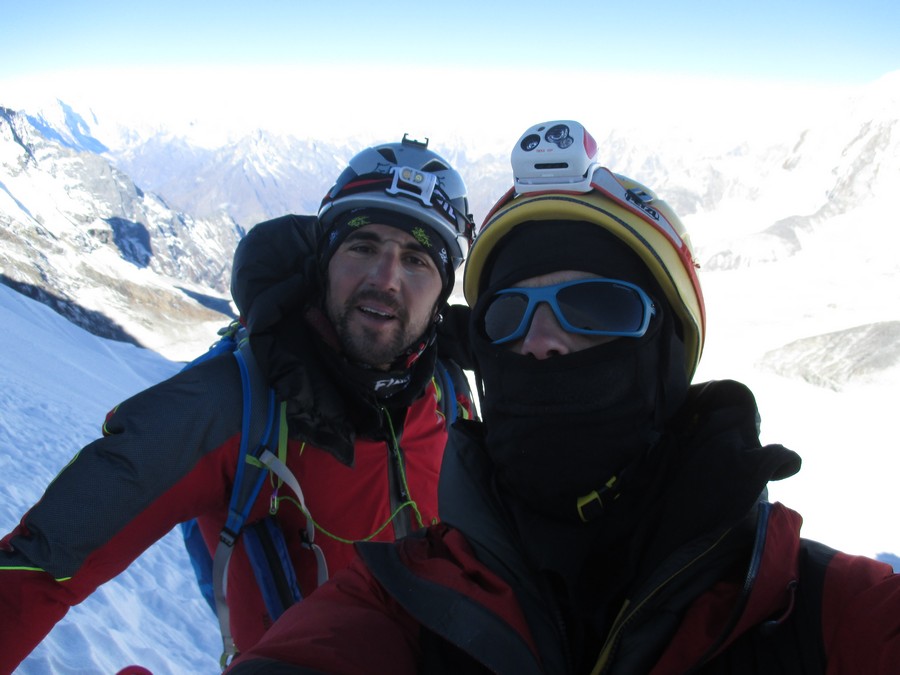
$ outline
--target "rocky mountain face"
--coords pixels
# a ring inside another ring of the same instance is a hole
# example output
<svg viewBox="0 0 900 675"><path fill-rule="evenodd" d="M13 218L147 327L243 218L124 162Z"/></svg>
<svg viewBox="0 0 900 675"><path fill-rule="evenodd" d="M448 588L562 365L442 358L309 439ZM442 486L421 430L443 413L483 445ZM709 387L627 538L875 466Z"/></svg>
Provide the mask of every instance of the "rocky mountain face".
<svg viewBox="0 0 900 675"><path fill-rule="evenodd" d="M0 111L0 280L50 305L96 333L145 345L173 358L189 358L214 337L211 327L230 320L229 277L232 252L241 235L256 223L286 213L312 213L348 159L372 140L349 138L335 144L260 130L218 144L201 143L164 127L136 130L123 121L99 120L89 112L59 102L38 111ZM812 278L833 269L835 258L896 282L896 264L887 253L898 236L883 222L892 211L889 202L900 179L900 74L879 82L812 120L802 131L781 130L764 141L750 141L740 128L714 136L698 129L681 134L595 130L604 165L648 184L677 210L692 233L705 284L716 282L716 275L740 270L783 269L786 261L802 259ZM459 169L469 184L471 209L479 221L511 183L508 155L478 153L476 141L446 139L431 145ZM898 317L869 314L858 324L804 336L828 351L832 333L850 330L842 339L865 341L869 350L878 339L891 340L892 332L875 328ZM779 359L767 354L760 364L802 378L796 344Z"/></svg>
<svg viewBox="0 0 900 675"><path fill-rule="evenodd" d="M99 335L158 349L176 357L181 340L188 340L191 353L197 349L197 326L225 321L231 310L228 300L231 255L244 230L225 216L200 219L170 208L160 196L143 190L106 158L92 151L103 147L82 131L77 150L46 126L35 125L24 115L0 108L0 274L3 282L54 307L58 312Z"/></svg>

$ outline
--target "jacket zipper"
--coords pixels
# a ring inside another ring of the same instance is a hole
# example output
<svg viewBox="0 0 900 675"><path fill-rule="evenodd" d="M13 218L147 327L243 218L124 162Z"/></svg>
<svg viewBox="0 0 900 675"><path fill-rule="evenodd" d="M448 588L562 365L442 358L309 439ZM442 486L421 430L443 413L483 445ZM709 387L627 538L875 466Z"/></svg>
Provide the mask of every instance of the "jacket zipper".
<svg viewBox="0 0 900 675"><path fill-rule="evenodd" d="M718 650L733 630L744 610L748 599L758 577L765 543L767 538L769 517L771 512L771 504L767 502L760 502L759 507L760 511L757 521L756 534L754 540L754 547L747 573L738 599L724 629L688 673L695 672L706 663Z"/></svg>
<svg viewBox="0 0 900 675"><path fill-rule="evenodd" d="M672 574L648 593L630 610L630 601L626 600L615 621L601 650L591 675L598 675L608 671L624 631L640 614L650 600L660 591L675 580L679 576L716 548L727 536L733 529L728 528L707 548Z"/></svg>
<svg viewBox="0 0 900 675"><path fill-rule="evenodd" d="M398 539L412 532L412 519L408 509L403 506L411 501L404 482L403 452L394 430L393 422L387 409L381 405L380 411L387 424L388 434L386 442L388 457L388 482L389 504L390 513L393 517L394 538Z"/></svg>

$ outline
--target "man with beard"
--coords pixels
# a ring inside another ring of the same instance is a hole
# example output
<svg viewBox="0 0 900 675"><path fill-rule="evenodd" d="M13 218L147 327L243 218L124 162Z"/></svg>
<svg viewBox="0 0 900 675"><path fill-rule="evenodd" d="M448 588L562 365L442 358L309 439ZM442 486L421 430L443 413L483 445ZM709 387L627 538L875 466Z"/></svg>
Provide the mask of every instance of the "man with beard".
<svg viewBox="0 0 900 675"><path fill-rule="evenodd" d="M465 271L465 294L471 308L469 335L480 385L483 422L463 421L455 425L442 468L440 491L441 524L392 544L359 544L359 558L305 604L292 607L253 650L235 663L230 673L538 673L703 674L895 673L900 659L900 578L885 564L839 552L799 536L800 515L766 498L767 482L787 478L800 470L800 457L780 445L760 446L757 408L751 391L733 380L690 384L704 347L705 311L689 239L673 210L643 185L599 166L594 139L575 121L540 124L527 131L513 151L515 186L491 211L474 242Z"/></svg>
<svg viewBox="0 0 900 675"><path fill-rule="evenodd" d="M426 144L405 140L369 148L354 157L323 200L318 216L287 216L255 226L241 242L234 258L232 293L250 338L235 352L206 360L118 405L107 418L103 438L83 448L0 546L0 672L11 672L64 614L178 523L195 520L210 554L228 574L215 582L227 603L215 602L224 638L225 658L252 645L285 607L310 594L332 571L342 569L352 557L354 540L389 541L437 521L437 479L447 436L447 415L471 414L461 369L453 370L458 387L439 386L437 380L451 369L437 359L436 330L472 233L465 187L459 174ZM268 409L273 417L272 443L264 446L273 475L260 471L245 527L232 531L235 516L231 496L253 459L241 452L241 444L261 445ZM249 373L250 391L242 394L241 362ZM255 414L241 416L248 399Z"/></svg>

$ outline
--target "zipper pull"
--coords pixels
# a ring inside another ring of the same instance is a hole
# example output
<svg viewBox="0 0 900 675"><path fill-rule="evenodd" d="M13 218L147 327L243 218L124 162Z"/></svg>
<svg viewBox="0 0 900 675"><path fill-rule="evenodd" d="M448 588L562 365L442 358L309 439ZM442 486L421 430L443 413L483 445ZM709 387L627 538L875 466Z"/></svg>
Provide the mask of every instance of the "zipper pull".
<svg viewBox="0 0 900 675"><path fill-rule="evenodd" d="M272 492L270 498L269 514L273 516L276 515L279 507L278 504L278 490L276 487Z"/></svg>

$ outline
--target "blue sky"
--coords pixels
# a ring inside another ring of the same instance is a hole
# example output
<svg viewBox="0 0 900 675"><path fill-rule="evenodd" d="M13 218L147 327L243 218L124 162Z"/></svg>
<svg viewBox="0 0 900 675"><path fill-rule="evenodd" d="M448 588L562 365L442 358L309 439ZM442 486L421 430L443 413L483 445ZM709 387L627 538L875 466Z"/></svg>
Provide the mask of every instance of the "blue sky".
<svg viewBox="0 0 900 675"><path fill-rule="evenodd" d="M900 68L900 4L894 0L831 1L671 2L614 3L602 0L557 3L466 0L435 2L392 2L273 0L163 0L120 3L94 1L3 0L0 24L0 105L29 110L27 95L86 100L96 114L154 121L177 116L186 124L213 119L222 128L265 127L321 137L344 137L351 132L379 136L401 129L434 138L496 130L503 143L540 119L580 119L594 129L629 123L660 126L679 115L702 125L723 123L744 113L752 121L797 113L798 105L812 104L819 89L865 86Z"/></svg>
<svg viewBox="0 0 900 675"><path fill-rule="evenodd" d="M286 0L246 2L195 0L117 3L32 0L27 2L5 2L0 30L6 56L0 66L0 78L80 67L194 65L337 64L384 63L397 65L427 62L458 68L486 67L549 68L848 83L870 81L900 67L900 4L891 0L830 1L674 2L651 0L633 4L604 2L559 2L546 9L548 3L525 0L514 3L461 0L438 2L387 2Z"/></svg>

